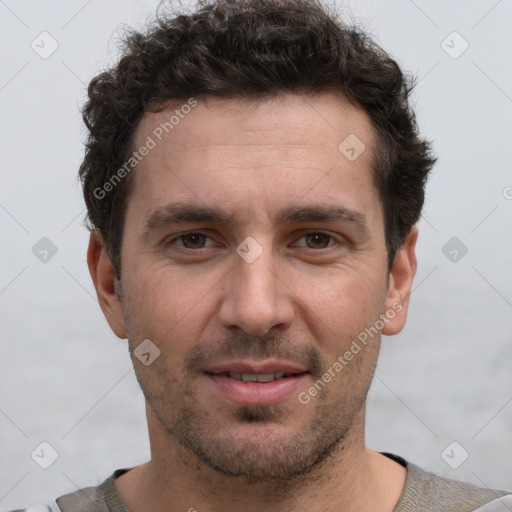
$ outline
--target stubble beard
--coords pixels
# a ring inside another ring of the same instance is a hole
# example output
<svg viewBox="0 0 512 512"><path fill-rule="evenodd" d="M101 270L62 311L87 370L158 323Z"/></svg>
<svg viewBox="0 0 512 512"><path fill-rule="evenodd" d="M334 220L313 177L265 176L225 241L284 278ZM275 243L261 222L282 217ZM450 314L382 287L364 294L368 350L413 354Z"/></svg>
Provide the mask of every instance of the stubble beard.
<svg viewBox="0 0 512 512"><path fill-rule="evenodd" d="M239 406L232 409L232 418L241 428L241 434L231 433L215 418L198 403L190 389L186 389L177 397L172 398L173 392L153 394L144 392L149 405L165 431L185 449L195 455L200 462L223 475L235 477L246 477L250 483L292 481L307 476L324 465L332 455L343 449L345 440L354 420L364 405L364 401L350 404L344 402L335 405L330 401L321 399L298 407L316 407L316 412L306 425L293 425L286 421L287 415L294 412L287 412L282 406ZM139 381L143 390L149 388Z"/></svg>
<svg viewBox="0 0 512 512"><path fill-rule="evenodd" d="M379 347L368 366L364 364L354 370L351 377L338 377L345 381L345 390L336 397L336 388L340 388L340 383L329 384L308 404L295 403L272 406L233 406L226 414L226 408L217 418L202 406L193 389L192 371L179 382L170 372L159 357L150 367L142 368L134 358L132 343L129 351L136 369L136 375L147 402L164 430L186 450L195 455L201 463L223 475L234 477L245 477L249 483L268 482L301 481L328 463L331 457L345 448L347 438L356 419L364 416L366 398L376 364ZM261 356L268 350L268 355L280 355L277 343L262 339L260 343L241 353ZM316 408L306 423L296 424L288 417L298 407ZM306 367L314 369L311 376L314 382L325 372L318 354L310 356L310 363ZM232 432L233 423L240 426L239 432ZM360 380L354 391L351 379ZM230 430L224 425L227 413Z"/></svg>

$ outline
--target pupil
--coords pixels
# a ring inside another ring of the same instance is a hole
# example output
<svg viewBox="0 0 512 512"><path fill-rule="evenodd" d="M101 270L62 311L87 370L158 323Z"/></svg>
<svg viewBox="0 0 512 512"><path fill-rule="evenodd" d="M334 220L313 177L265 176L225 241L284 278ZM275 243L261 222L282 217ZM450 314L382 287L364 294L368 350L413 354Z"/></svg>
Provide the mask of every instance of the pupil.
<svg viewBox="0 0 512 512"><path fill-rule="evenodd" d="M202 247L204 244L204 239L203 235L199 234L191 234L183 236L184 245L188 247L189 248L195 248Z"/></svg>
<svg viewBox="0 0 512 512"><path fill-rule="evenodd" d="M314 246L316 244L318 245L319 243L322 247L322 248L327 246L328 240L328 236L324 234L320 233L315 233L317 234L312 234L308 235L308 240L312 242ZM327 243L321 243L323 242L321 241L325 242Z"/></svg>

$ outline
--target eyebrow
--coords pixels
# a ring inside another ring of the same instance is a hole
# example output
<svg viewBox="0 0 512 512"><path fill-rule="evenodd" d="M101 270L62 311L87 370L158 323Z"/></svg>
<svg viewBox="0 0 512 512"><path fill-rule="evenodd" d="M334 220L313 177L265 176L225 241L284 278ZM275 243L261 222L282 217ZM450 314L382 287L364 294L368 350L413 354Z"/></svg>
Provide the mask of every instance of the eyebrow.
<svg viewBox="0 0 512 512"><path fill-rule="evenodd" d="M181 203L170 203L150 212L146 217L141 238L147 238L153 230L172 224L195 223L218 224L227 224L236 222L236 216L227 212L220 207L201 204ZM270 217L276 224L315 221L341 221L354 225L366 233L370 232L366 215L340 205L331 205L311 204L309 205L295 205L279 210L276 215Z"/></svg>

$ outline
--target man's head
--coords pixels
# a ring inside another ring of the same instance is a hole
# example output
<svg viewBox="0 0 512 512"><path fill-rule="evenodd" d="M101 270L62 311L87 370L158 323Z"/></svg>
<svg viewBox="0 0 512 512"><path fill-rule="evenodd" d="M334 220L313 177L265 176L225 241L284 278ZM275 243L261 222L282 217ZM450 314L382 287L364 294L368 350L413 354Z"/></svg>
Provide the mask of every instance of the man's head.
<svg viewBox="0 0 512 512"><path fill-rule="evenodd" d="M343 445L347 452L364 444L364 406L379 352L381 333L394 334L403 328L416 263L414 249L426 175L432 163L427 144L419 140L407 103L408 89L396 64L362 35L339 26L315 4L307 2L236 2L207 3L197 14L164 22L148 36L131 36L130 51L115 70L94 79L85 115L92 133L81 171L93 231L88 262L102 308L115 334L128 338L136 373L147 400L150 434L156 459L162 451L183 449L182 458L192 453L207 467L226 475L246 476L257 480L288 479L309 473ZM121 280L121 298L116 293L116 274Z"/></svg>
<svg viewBox="0 0 512 512"><path fill-rule="evenodd" d="M424 200L424 184L433 162L426 143L418 138L414 115L408 104L410 85L404 78L397 64L362 32L345 26L316 2L305 0L222 0L218 2L202 2L203 7L195 14L162 20L145 34L135 33L127 38L124 56L116 67L95 77L89 87L89 100L84 110L84 120L90 132L85 159L80 169L90 224L101 232L112 262L119 277L122 265L121 249L126 208L132 188L138 157L132 154L141 148L134 147L134 133L146 111L156 111L172 99L179 105L200 97L266 99L285 93L315 94L329 89L342 93L347 100L363 109L371 119L376 136L376 146L371 167L384 211L388 265L392 263L395 252L419 218Z"/></svg>

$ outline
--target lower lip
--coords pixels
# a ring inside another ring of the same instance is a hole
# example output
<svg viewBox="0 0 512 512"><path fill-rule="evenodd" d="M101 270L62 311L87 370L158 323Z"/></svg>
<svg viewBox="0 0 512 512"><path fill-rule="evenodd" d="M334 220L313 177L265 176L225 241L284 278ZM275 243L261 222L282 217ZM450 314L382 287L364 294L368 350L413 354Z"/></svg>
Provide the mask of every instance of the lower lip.
<svg viewBox="0 0 512 512"><path fill-rule="evenodd" d="M276 380L267 383L251 382L244 382L226 376L209 374L207 375L216 387L224 396L230 400L241 404L250 405L268 405L280 403L284 401L297 391L302 381L307 378L308 373L303 373L293 377L289 377Z"/></svg>

